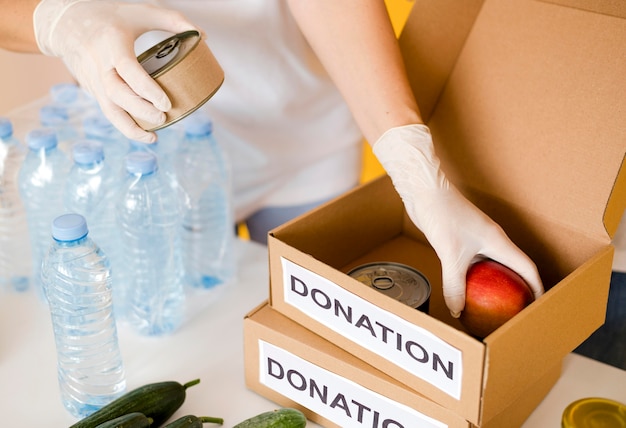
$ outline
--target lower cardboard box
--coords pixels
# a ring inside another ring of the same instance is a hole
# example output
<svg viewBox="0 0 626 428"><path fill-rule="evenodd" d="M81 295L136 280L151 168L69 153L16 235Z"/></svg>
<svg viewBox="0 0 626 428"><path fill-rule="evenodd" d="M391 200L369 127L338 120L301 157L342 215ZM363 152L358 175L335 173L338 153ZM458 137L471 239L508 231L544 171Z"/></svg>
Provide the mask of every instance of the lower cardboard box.
<svg viewBox="0 0 626 428"><path fill-rule="evenodd" d="M325 427L337 427L406 428L410 427L431 428L463 428L477 427L453 411L436 403L408 388L398 381L331 343L271 308L266 302L250 312L244 320L245 377L248 388L284 407L294 407L303 411L308 419ZM508 407L479 426L485 428L517 427L521 425L549 391L560 375L561 367L560 363L546 372L539 380L531 385Z"/></svg>

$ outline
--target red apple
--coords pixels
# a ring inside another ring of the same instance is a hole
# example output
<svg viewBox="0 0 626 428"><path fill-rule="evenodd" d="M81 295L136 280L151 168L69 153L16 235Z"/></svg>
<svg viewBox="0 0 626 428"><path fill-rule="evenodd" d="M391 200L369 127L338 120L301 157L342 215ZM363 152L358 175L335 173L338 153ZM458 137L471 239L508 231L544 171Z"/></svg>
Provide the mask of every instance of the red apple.
<svg viewBox="0 0 626 428"><path fill-rule="evenodd" d="M470 334L480 338L484 338L527 306L534 300L533 293L524 280L517 273L505 266L492 260L487 259L474 263L468 270L466 282L466 300L465 307L461 314L459 319Z"/></svg>

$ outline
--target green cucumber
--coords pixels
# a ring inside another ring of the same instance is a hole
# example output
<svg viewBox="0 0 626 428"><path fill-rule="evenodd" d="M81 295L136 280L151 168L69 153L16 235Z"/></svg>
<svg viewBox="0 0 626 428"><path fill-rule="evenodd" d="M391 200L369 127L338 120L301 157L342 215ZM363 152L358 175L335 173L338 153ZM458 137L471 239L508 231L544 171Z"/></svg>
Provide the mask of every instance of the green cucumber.
<svg viewBox="0 0 626 428"><path fill-rule="evenodd" d="M272 411L265 412L251 418L245 420L234 426L233 428L304 428L307 422L306 418L302 412L296 409L290 408L283 408Z"/></svg>
<svg viewBox="0 0 626 428"><path fill-rule="evenodd" d="M223 419L214 417L202 416L186 415L175 420L167 424L162 428L202 428L204 423L213 423L221 425L223 424Z"/></svg>
<svg viewBox="0 0 626 428"><path fill-rule="evenodd" d="M96 428L147 428L152 425L153 419L146 416L142 413L138 412L133 412L113 419L98 425Z"/></svg>
<svg viewBox="0 0 626 428"><path fill-rule="evenodd" d="M139 412L153 419L153 426L158 427L170 418L182 405L186 397L186 389L199 383L199 378L182 385L175 381L167 381L148 384L137 388L125 394L74 424L69 428L94 428L103 423L129 413Z"/></svg>

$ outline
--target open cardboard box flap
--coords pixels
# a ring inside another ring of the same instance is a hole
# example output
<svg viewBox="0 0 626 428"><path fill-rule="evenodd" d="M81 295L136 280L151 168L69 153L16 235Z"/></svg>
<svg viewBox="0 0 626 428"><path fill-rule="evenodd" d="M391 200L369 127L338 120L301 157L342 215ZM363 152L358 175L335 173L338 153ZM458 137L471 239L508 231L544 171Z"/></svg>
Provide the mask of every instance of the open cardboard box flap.
<svg viewBox="0 0 626 428"><path fill-rule="evenodd" d="M581 1L560 0L558 4L533 0L515 0L493 1L417 0L400 39L409 76L420 107L433 133L436 149L451 180L468 193L487 194L525 211L530 211L581 232L608 241L615 232L626 203L626 175L617 176L624 160L626 135L626 86L623 81L626 64L626 2L585 2L586 10L579 9Z"/></svg>
<svg viewBox="0 0 626 428"><path fill-rule="evenodd" d="M622 84L626 61L626 3L588 2L582 10L579 1L497 0L417 0L400 39L409 77L423 114L433 134L436 150L450 179L473 202L502 226L512 240L536 262L548 293L481 342L470 337L448 312L442 299L440 263L421 233L412 225L388 177L382 177L270 232L271 306L392 375L475 424L489 420L515 401L527 388L603 323L613 254L610 243L626 206L626 174L622 170L626 149L626 85ZM320 275L376 305L430 331L463 351L464 380L460 401L454 399L345 338L329 326L317 323L283 300L281 283L283 257ZM392 299L382 297L344 274L352 267L367 262L384 260L391 254L395 261L415 266L429 278L433 287L429 317Z"/></svg>

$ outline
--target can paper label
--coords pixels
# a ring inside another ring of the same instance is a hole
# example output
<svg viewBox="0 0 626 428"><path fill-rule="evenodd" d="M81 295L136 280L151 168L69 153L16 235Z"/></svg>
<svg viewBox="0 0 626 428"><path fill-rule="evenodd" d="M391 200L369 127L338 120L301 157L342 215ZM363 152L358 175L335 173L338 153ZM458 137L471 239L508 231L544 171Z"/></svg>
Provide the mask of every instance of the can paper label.
<svg viewBox="0 0 626 428"><path fill-rule="evenodd" d="M328 326L347 339L378 355L404 370L410 376L417 376L456 399L460 399L462 382L462 352L429 331L377 306L362 298L348 291L327 279L282 257L283 287L284 301L323 325Z"/></svg>
<svg viewBox="0 0 626 428"><path fill-rule="evenodd" d="M427 416L403 404L394 401L345 378L309 362L283 349L259 339L259 379L260 383L340 426L345 427L361 426L366 427L411 428L415 427L426 428L444 428L448 425Z"/></svg>

